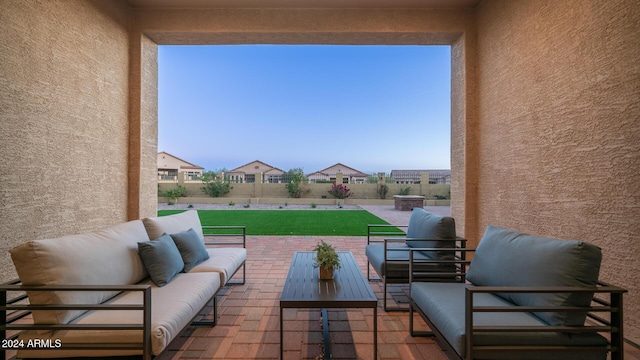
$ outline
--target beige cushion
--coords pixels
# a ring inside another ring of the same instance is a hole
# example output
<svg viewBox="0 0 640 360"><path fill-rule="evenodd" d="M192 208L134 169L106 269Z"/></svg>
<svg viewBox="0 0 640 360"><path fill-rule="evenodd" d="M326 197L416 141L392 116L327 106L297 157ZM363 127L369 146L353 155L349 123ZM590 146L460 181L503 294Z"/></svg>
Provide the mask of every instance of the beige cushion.
<svg viewBox="0 0 640 360"><path fill-rule="evenodd" d="M57 238L31 241L10 250L11 256L19 277L24 285L124 285L135 284L148 276L137 250L137 242L150 240L140 219L94 232ZM31 304L99 304L112 297L119 292L39 292L33 291L28 293ZM86 311L34 311L33 316L36 323L46 324L67 323Z"/></svg>
<svg viewBox="0 0 640 360"><path fill-rule="evenodd" d="M185 212L167 216L146 218L142 219L147 232L150 239L157 239L165 233L169 235L186 231L193 228L204 243L202 228L202 226L196 210L190 210Z"/></svg>
<svg viewBox="0 0 640 360"><path fill-rule="evenodd" d="M220 273L221 283L224 285L236 271L246 260L246 248L230 247L217 247L215 248L207 248L207 252L209 253L209 259L208 259L191 269L189 273L202 272L216 272Z"/></svg>
<svg viewBox="0 0 640 360"><path fill-rule="evenodd" d="M218 278L206 273L180 273L168 285L161 287L155 286L150 280L145 283L152 285L151 306L152 312L151 316L152 352L155 356L160 354L165 348L193 318L198 312L217 291L221 287ZM62 344L79 343L108 343L121 342L128 343L141 341L141 331L121 331L94 330L72 331L65 330L51 333L48 338L61 340ZM119 310L115 311L91 311L72 322L75 324L134 324L142 322L142 311L135 311ZM134 355L140 354L140 350L67 350L47 351L22 350L18 352L18 357L34 357L41 358L83 356L102 357L111 356ZM107 302L111 304L142 304L142 292L126 292ZM26 342L28 338L36 339L43 339L43 334L32 332L26 332L21 337Z"/></svg>

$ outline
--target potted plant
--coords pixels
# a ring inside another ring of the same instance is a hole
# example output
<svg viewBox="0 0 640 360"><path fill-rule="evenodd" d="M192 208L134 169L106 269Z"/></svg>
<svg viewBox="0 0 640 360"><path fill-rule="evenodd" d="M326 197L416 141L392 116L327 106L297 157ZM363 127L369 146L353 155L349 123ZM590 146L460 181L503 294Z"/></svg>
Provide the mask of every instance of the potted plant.
<svg viewBox="0 0 640 360"><path fill-rule="evenodd" d="M326 280L333 279L334 270L340 268L340 260L338 254L333 246L321 240L313 249L316 253L316 255L313 260L315 261L314 267L318 267L319 271L320 279Z"/></svg>

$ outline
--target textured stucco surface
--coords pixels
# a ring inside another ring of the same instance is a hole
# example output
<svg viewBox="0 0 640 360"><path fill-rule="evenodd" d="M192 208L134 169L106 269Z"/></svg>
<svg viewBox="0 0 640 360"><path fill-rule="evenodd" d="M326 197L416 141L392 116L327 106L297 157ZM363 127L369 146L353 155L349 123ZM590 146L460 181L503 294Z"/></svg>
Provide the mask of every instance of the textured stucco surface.
<svg viewBox="0 0 640 360"><path fill-rule="evenodd" d="M130 115L129 148L129 166L130 170L128 189L128 219L132 220L157 215L157 178L158 100L157 92L158 78L157 44L151 40L137 29L131 31L130 90Z"/></svg>
<svg viewBox="0 0 640 360"><path fill-rule="evenodd" d="M0 124L0 154L2 158L0 171L0 281L17 277L7 250L28 240L78 233L108 226L127 219L128 129L128 38L129 8L117 2L83 1L0 1Z"/></svg>
<svg viewBox="0 0 640 360"><path fill-rule="evenodd" d="M538 235L587 241L601 247L604 252L600 278L631 290L625 298L625 337L640 343L640 236L640 182L638 177L640 164L640 3L634 1L487 1L479 8L477 20L478 32L479 144L478 198L479 236L488 223Z"/></svg>

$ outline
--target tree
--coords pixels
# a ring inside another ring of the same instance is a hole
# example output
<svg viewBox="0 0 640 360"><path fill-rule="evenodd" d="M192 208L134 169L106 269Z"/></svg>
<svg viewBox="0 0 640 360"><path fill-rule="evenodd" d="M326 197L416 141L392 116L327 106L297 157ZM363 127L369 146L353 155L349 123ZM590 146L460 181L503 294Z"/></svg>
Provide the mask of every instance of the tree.
<svg viewBox="0 0 640 360"><path fill-rule="evenodd" d="M302 198L303 194L311 190L305 187L305 183L307 182L307 178L305 176L302 168L295 168L289 170L286 175L288 181L285 186L290 197L297 198Z"/></svg>
<svg viewBox="0 0 640 360"><path fill-rule="evenodd" d="M202 191L212 197L221 197L227 194L233 188L229 182L228 178L225 174L226 169L222 169L217 171L207 171L203 172L202 179L203 185L205 186L201 187Z"/></svg>

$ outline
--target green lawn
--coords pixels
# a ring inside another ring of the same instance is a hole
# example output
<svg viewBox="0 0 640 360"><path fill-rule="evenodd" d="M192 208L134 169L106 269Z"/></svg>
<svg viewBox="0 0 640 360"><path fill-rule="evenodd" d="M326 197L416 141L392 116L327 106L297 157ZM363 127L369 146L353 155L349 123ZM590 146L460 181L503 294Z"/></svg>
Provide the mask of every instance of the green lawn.
<svg viewBox="0 0 640 360"><path fill-rule="evenodd" d="M197 210L203 226L222 225L241 225L246 226L248 235L306 235L329 236L367 236L367 224L386 224L388 223L364 210ZM157 215L162 216L183 212L179 210L160 210ZM400 231L396 228L389 228L389 232Z"/></svg>

